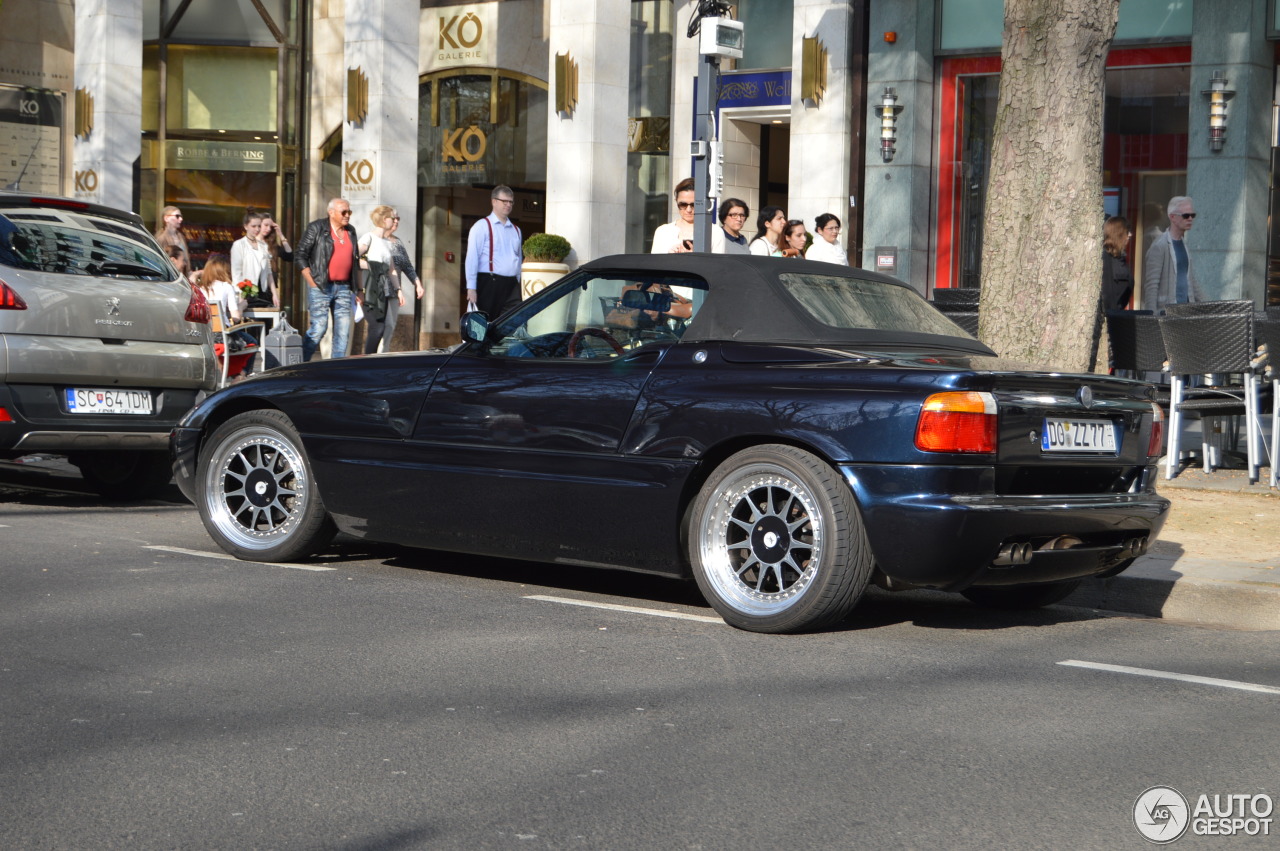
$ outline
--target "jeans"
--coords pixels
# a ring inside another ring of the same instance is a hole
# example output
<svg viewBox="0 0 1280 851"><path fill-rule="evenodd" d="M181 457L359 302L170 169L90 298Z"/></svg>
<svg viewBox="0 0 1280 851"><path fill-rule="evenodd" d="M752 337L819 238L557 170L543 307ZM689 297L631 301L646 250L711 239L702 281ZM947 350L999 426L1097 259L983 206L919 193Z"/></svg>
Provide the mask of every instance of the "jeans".
<svg viewBox="0 0 1280 851"><path fill-rule="evenodd" d="M378 351L379 343L382 343L382 352L392 352L392 340L400 306L398 300L394 295L386 300L385 307L386 311L380 319L377 313L366 305L365 309L366 331L364 354L372 354Z"/></svg>
<svg viewBox="0 0 1280 851"><path fill-rule="evenodd" d="M346 283L331 283L323 287L307 287L307 304L311 322L303 340L303 361L309 361L317 349L328 327L330 310L332 311L334 327L331 354L332 359L347 356L353 308L352 288Z"/></svg>

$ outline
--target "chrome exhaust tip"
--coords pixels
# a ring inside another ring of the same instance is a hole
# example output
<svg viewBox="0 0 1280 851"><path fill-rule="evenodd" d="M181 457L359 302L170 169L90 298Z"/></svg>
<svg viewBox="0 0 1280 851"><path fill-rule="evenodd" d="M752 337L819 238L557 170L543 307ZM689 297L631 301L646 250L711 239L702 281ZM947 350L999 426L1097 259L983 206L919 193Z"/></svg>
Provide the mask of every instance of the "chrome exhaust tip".
<svg viewBox="0 0 1280 851"><path fill-rule="evenodd" d="M1002 545L997 556L992 562L992 566L1010 566L1025 565L1031 561L1033 551L1031 543L1012 543Z"/></svg>

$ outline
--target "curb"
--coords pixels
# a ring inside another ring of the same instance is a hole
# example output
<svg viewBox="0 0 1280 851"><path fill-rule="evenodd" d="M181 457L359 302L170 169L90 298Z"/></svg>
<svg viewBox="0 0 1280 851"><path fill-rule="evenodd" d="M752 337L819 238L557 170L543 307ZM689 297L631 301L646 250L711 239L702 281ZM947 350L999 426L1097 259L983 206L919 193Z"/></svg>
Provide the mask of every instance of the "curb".
<svg viewBox="0 0 1280 851"><path fill-rule="evenodd" d="M1148 555L1139 559L1123 573L1115 577L1088 580L1058 605L1072 606L1143 615L1199 624L1258 630L1280 630L1280 569L1263 564L1156 555Z"/></svg>

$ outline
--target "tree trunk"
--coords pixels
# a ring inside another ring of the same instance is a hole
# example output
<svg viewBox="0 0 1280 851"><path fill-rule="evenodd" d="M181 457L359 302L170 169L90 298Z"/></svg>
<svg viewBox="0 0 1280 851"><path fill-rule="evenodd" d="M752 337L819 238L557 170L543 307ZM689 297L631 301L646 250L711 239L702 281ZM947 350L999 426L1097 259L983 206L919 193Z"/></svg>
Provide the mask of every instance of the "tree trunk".
<svg viewBox="0 0 1280 851"><path fill-rule="evenodd" d="M1091 371L1099 329L1104 211L1101 191L1102 117L1105 98L1105 61L1117 24L1119 0L1005 0L1002 66L984 219L979 336L1003 356L1074 372Z"/></svg>

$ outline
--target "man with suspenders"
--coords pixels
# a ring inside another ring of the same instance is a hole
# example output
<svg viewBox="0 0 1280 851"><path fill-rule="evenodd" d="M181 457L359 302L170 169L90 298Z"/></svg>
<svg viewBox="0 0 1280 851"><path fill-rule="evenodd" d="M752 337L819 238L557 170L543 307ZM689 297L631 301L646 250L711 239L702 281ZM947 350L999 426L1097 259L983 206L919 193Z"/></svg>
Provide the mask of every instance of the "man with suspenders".
<svg viewBox="0 0 1280 851"><path fill-rule="evenodd" d="M510 219L514 200L513 190L505 185L497 185L491 192L492 214L475 223L470 230L465 265L468 302L484 312L491 320L521 302L520 275L522 259L522 238L520 230Z"/></svg>

